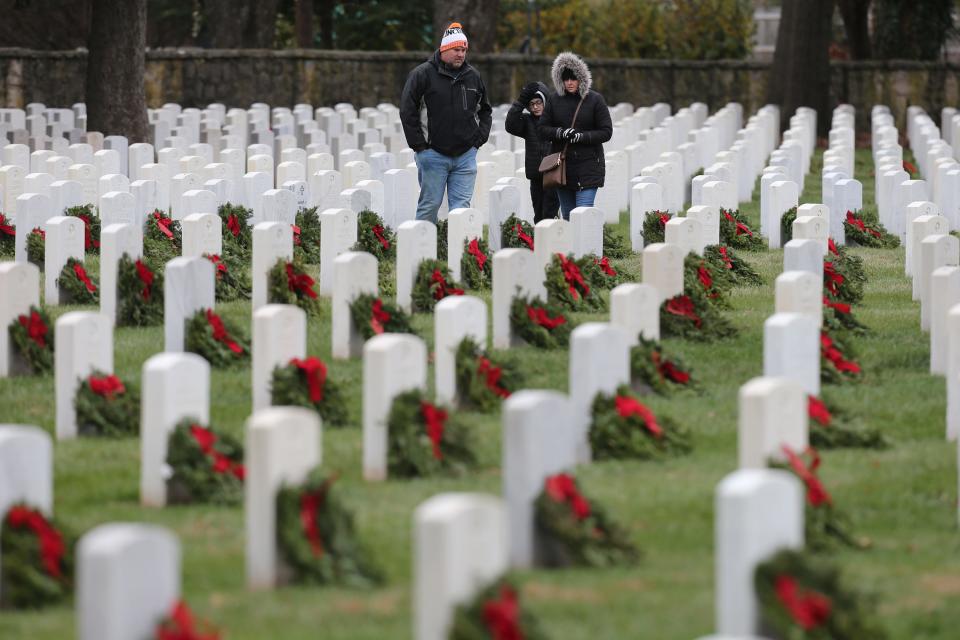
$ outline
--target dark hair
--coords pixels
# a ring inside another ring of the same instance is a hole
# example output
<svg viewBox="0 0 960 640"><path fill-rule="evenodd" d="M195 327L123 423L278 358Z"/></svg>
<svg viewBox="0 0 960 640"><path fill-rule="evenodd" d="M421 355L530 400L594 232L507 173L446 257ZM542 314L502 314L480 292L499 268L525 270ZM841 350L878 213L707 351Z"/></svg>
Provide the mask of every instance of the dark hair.
<svg viewBox="0 0 960 640"><path fill-rule="evenodd" d="M565 81L568 80L576 80L577 76L575 72L569 67L565 67L561 74L561 79Z"/></svg>

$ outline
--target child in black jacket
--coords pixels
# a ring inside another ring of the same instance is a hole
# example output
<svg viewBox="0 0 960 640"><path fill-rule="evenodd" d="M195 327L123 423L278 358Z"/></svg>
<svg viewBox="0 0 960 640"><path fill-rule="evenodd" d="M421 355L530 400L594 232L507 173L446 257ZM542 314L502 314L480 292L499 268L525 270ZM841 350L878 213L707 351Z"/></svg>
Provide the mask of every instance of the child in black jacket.
<svg viewBox="0 0 960 640"><path fill-rule="evenodd" d="M539 120L544 110L548 88L541 82L531 82L524 86L517 100L513 104L506 115L505 128L511 134L525 139L525 174L530 183L530 193L533 206L535 222L545 219L556 218L560 206L555 189L543 189L539 166L542 158L550 153L551 142L540 138L538 132Z"/></svg>

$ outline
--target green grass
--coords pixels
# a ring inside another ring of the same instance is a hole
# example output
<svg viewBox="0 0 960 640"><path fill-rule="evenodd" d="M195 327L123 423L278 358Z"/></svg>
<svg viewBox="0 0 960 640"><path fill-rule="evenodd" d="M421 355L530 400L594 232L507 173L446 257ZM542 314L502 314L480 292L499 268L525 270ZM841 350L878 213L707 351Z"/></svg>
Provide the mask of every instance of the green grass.
<svg viewBox="0 0 960 640"><path fill-rule="evenodd" d="M578 470L587 494L603 502L626 525L645 555L640 565L632 569L532 571L520 574L524 598L551 637L564 639L633 638L690 640L713 629L713 500L715 484L736 468L736 399L739 386L762 373L762 323L773 310L772 280L782 269L781 251L746 256L767 279L765 287L735 289L729 316L741 331L736 339L709 345L667 340L667 346L693 365L706 393L651 402L692 429L695 450L689 456L660 463L604 462ZM853 532L874 541L871 551L838 551L835 557L855 584L878 595L878 612L893 638L955 638L960 624L960 537L957 532L956 446L944 440L945 391L943 379L928 375L929 340L919 329L919 305L912 303L902 268L903 251L860 250L869 272L866 296L855 312L875 333L856 341L867 377L861 386L827 387L826 395L888 434L896 443L887 451L825 451L821 474L837 505L849 515ZM411 635L411 533L413 509L437 492L471 490L500 493L500 415L465 414L480 439L481 468L467 478L364 483L361 478L361 434L359 428L324 431L324 464L343 473L338 489L356 512L359 530L389 574L387 587L369 592L334 588L286 588L254 594L244 588L243 523L241 508L178 507L155 511L138 505L138 440L77 440L56 445L55 507L57 516L78 533L109 520L144 521L169 526L182 540L184 593L197 614L214 622L232 639L293 638L405 638ZM0 380L3 422L34 424L53 432L53 379L49 377ZM215 425L241 436L249 408L250 369L213 373L211 416ZM60 639L74 636L73 603L39 613L0 613L0 638ZM522 347L503 354L522 363L531 388L567 389L567 351L544 352ZM162 346L162 330L117 329L115 353L117 373L138 379L142 362ZM331 362L331 375L348 390L352 420L359 425L361 362ZM330 359L329 313L309 325L309 353ZM857 176L864 184L865 205L872 204L873 182L868 150L857 152ZM818 202L820 186L818 153L801 201ZM221 306L225 314L249 328L249 307L242 303ZM418 315L416 325L430 341L432 319ZM758 229L758 200L743 207ZM639 256L614 263L640 273ZM627 218L620 222L625 238Z"/></svg>

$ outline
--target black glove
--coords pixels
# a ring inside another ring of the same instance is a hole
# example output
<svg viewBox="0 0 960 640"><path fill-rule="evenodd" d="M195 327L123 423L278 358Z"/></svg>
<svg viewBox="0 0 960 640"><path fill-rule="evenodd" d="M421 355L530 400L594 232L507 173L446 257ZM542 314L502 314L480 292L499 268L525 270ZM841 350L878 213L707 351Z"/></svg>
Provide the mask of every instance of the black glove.
<svg viewBox="0 0 960 640"><path fill-rule="evenodd" d="M574 129L557 128L555 134L556 139L560 141L566 140L569 134L575 131Z"/></svg>
<svg viewBox="0 0 960 640"><path fill-rule="evenodd" d="M539 90L539 86L536 82L532 82L525 85L522 89L519 95L518 100L523 106L527 106L530 101L536 96L536 92Z"/></svg>
<svg viewBox="0 0 960 640"><path fill-rule="evenodd" d="M568 143L574 144L579 143L583 139L584 135L582 132L572 129L567 129L565 132L565 137Z"/></svg>

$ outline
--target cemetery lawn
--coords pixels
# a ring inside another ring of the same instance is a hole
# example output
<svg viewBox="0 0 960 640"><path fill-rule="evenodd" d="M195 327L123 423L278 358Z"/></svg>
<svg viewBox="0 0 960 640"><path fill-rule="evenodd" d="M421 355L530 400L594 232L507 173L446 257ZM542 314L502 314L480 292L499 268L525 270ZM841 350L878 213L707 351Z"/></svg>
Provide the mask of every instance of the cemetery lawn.
<svg viewBox="0 0 960 640"><path fill-rule="evenodd" d="M215 623L228 639L305 638L382 640L411 637L411 534L413 509L426 498L444 491L500 491L500 414L461 413L476 429L481 466L467 477L365 484L361 479L360 361L330 361L329 301L325 301L325 316L309 322L308 353L324 359L349 396L353 427L323 431L323 466L343 474L336 488L355 511L359 532L387 573L388 585L375 591L290 587L255 594L245 590L242 508L177 507L158 510L139 507L139 440L80 439L55 445L55 514L71 531L80 532L107 521L144 521L172 528L182 541L184 594L197 615ZM693 431L693 453L660 463L626 461L597 463L577 471L588 497L598 500L625 525L645 555L638 567L608 570L540 570L518 573L523 598L552 638L575 640L635 638L688 640L712 632L714 619L713 498L715 485L737 466L737 391L743 383L762 373L762 324L773 311L773 278L782 270L782 251L742 254L765 276L765 286L735 288L727 315L741 331L737 338L708 345L668 339L664 346L691 365L705 392L648 400L655 409L666 413ZM911 303L909 282L903 272L904 250L853 250L864 258L869 278L864 301L853 309L874 334L854 340L866 380L857 386L826 386L824 396L870 425L879 427L895 442L889 450L836 450L823 452L822 479L856 535L873 541L869 551L839 549L833 554L852 583L877 595L877 612L893 638L956 638L960 624L960 538L957 531L957 447L945 441L945 383L929 374L929 337L919 330L919 303ZM54 432L53 377L0 379L1 421L34 424ZM246 368L212 373L211 423L240 437L250 409L250 370ZM73 602L37 613L0 613L0 637L58 640L75 636ZM568 352L517 348L496 355L521 363L527 387L567 390ZM116 330L115 369L124 380L139 381L142 362L162 348L162 328ZM869 150L858 150L856 177L863 182L864 205L873 205L873 177ZM820 152L816 154L801 202L819 202ZM225 315L250 330L250 314L246 302L218 305ZM414 323L431 345L432 317L418 314ZM612 262L640 276L640 255ZM742 207L759 230L759 188L756 201ZM619 232L627 238L628 216L622 214ZM606 314L583 314L580 320L606 320Z"/></svg>

